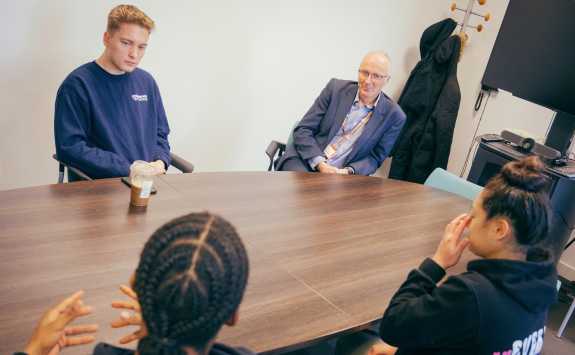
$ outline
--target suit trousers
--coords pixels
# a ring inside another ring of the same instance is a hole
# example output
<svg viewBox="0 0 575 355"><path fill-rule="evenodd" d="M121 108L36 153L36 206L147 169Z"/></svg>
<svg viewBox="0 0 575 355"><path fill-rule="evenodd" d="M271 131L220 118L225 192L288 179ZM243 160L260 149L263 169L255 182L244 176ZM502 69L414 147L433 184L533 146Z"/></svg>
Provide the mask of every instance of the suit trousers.
<svg viewBox="0 0 575 355"><path fill-rule="evenodd" d="M302 160L299 156L289 157L285 162L284 160L283 164L279 167L278 171L288 171L309 172L313 172L315 171L311 169L307 163Z"/></svg>

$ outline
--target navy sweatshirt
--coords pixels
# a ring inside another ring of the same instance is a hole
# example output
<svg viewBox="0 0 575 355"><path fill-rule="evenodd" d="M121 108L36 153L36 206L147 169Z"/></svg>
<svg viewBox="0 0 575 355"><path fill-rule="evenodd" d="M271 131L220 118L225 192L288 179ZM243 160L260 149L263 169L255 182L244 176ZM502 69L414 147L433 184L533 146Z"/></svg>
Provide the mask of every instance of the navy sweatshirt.
<svg viewBox="0 0 575 355"><path fill-rule="evenodd" d="M384 341L399 348L396 355L444 354L479 355L535 355L541 352L548 308L556 299L556 268L548 257L544 262L484 259L470 262L466 273L450 277L440 286L435 285L445 276L445 271L430 259L426 259L418 269L412 271L390 302L381 322L380 335Z"/></svg>
<svg viewBox="0 0 575 355"><path fill-rule="evenodd" d="M170 161L170 149L168 141L169 127L158 87L150 74L143 70L136 68L133 72L120 75L113 75L105 71L94 61L81 66L68 75L58 90L55 106L55 139L57 156L62 161L81 170L93 178L102 178L128 176L130 164L135 160L155 161L162 160L168 168Z"/></svg>

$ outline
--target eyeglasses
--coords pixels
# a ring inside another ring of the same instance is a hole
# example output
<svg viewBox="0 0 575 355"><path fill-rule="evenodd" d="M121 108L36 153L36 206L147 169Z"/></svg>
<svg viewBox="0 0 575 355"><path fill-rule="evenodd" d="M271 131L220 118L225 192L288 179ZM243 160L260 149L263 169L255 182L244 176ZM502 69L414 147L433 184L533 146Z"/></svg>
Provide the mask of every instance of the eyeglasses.
<svg viewBox="0 0 575 355"><path fill-rule="evenodd" d="M359 74L362 79L368 79L370 76L373 80L378 81L383 81L383 80L387 81L392 77L389 75L383 75L376 73L372 73L366 70L358 70Z"/></svg>

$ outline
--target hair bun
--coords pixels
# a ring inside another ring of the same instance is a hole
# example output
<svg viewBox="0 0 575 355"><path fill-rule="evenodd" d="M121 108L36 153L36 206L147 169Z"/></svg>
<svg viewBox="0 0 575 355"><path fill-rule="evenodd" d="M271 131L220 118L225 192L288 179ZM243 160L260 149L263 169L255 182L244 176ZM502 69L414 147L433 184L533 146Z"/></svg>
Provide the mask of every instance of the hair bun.
<svg viewBox="0 0 575 355"><path fill-rule="evenodd" d="M501 174L509 185L524 190L537 193L542 191L547 187L549 180L543 173L545 166L543 162L536 156L530 156L519 160L508 163L501 169Z"/></svg>

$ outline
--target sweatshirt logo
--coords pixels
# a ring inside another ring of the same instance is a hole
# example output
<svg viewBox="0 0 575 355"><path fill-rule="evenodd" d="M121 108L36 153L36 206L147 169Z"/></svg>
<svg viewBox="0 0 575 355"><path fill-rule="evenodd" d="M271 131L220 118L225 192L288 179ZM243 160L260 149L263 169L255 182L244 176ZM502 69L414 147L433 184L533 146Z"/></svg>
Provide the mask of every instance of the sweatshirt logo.
<svg viewBox="0 0 575 355"><path fill-rule="evenodd" d="M543 338L545 330L545 327L534 332L523 339L515 340L512 345L512 349L501 351L493 352L493 355L537 355L541 353L543 346Z"/></svg>
<svg viewBox="0 0 575 355"><path fill-rule="evenodd" d="M134 101L139 102L143 102L148 101L148 99L147 95L140 95L135 94L131 95L131 97Z"/></svg>

